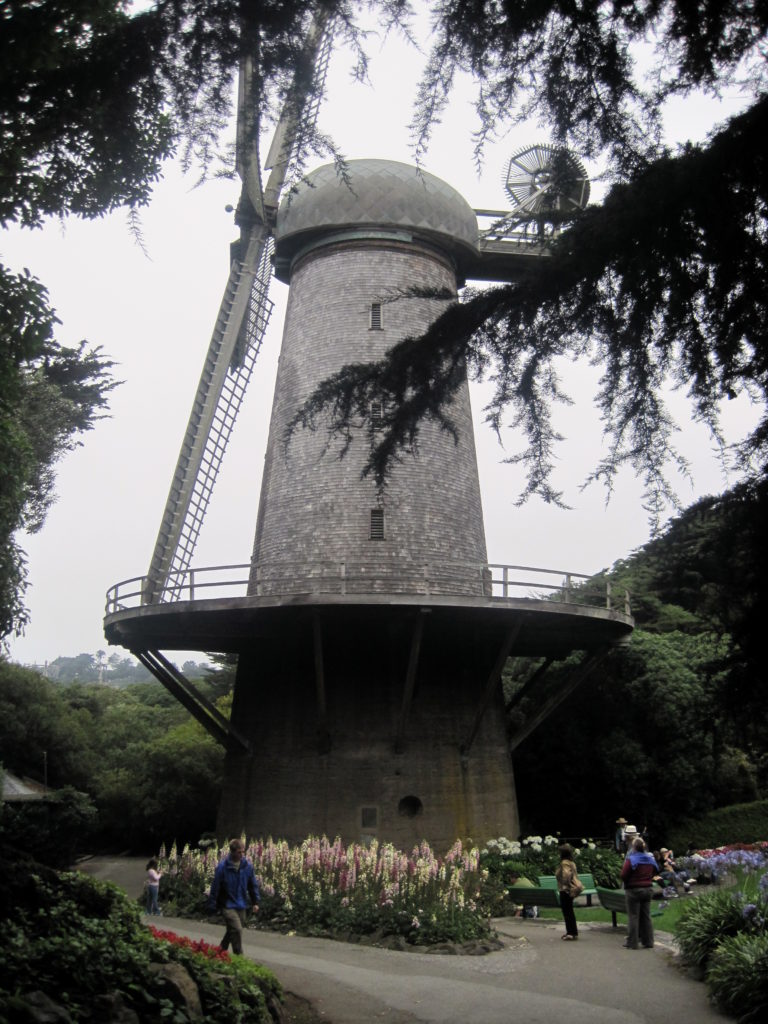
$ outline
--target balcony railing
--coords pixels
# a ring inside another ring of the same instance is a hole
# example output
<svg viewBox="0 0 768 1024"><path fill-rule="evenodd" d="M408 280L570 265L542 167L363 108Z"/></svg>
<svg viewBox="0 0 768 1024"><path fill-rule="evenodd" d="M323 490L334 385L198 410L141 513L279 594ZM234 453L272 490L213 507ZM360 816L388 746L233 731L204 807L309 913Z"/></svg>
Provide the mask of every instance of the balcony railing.
<svg viewBox="0 0 768 1024"><path fill-rule="evenodd" d="M615 610L631 615L630 596L625 588L612 586L610 581L572 572L516 565L452 562L418 563L397 560L388 562L289 562L214 566L184 570L170 575L160 600L148 601L148 595L157 592L146 575L119 582L109 589L106 598L106 614L159 604L211 599L337 595L354 597L397 595L428 597L472 596L494 600L527 598Z"/></svg>

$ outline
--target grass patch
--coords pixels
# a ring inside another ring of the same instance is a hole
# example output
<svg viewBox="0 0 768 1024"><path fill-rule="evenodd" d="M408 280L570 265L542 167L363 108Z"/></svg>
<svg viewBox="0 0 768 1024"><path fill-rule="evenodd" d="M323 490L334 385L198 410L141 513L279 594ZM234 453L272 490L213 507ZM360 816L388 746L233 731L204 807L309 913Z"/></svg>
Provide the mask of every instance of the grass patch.
<svg viewBox="0 0 768 1024"><path fill-rule="evenodd" d="M659 931L674 932L676 924L686 904L690 901L696 899L697 893L692 895L668 901L653 901L651 909L654 914L652 920L654 929ZM578 923L612 923L612 918L611 912L599 906L587 907L577 907L575 909L576 918ZM562 913L556 908L540 908L538 917L546 919L562 920ZM618 929L626 925L626 915L618 915ZM659 917L655 916L661 902L666 902L667 906L662 911Z"/></svg>

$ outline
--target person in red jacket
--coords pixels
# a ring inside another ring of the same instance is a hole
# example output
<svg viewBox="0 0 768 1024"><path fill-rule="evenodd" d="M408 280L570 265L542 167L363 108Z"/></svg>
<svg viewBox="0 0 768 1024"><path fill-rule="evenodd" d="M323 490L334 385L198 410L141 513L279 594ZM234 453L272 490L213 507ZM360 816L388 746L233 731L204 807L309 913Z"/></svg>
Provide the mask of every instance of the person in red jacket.
<svg viewBox="0 0 768 1024"><path fill-rule="evenodd" d="M639 940L645 948L652 948L654 943L653 927L650 912L653 880L659 873L659 868L653 856L646 851L645 841L638 837L633 842L621 871L621 878L624 885L628 919L626 948L637 949Z"/></svg>

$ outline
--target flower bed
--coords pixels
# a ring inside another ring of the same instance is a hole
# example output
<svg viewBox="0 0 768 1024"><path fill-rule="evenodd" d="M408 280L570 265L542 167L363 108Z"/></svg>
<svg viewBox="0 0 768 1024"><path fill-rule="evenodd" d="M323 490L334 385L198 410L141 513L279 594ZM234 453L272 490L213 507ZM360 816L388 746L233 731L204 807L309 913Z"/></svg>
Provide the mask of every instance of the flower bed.
<svg viewBox="0 0 768 1024"><path fill-rule="evenodd" d="M193 953L198 954L210 960L216 960L228 963L232 960L230 954L218 945L214 946L202 940L192 940L185 936L180 936L171 931L160 929L150 925L149 929L154 938L188 950Z"/></svg>
<svg viewBox="0 0 768 1024"><path fill-rule="evenodd" d="M491 929L480 899L483 881L477 849L465 850L459 841L441 858L424 841L408 855L389 844L345 845L338 839L331 843L327 837L310 837L296 847L283 841L259 840L247 844L246 855L252 861L263 892L257 924L285 930L296 930L306 934L399 936L413 945L466 941L486 937ZM207 895L217 862L226 854L226 845L219 849L161 852L161 896L166 906L178 913L196 915L206 911Z"/></svg>
<svg viewBox="0 0 768 1024"><path fill-rule="evenodd" d="M684 861L720 884L713 892L702 893L685 906L675 929L675 935L684 963L701 971L714 1001L726 1012L735 1014L742 1021L757 1021L768 1016L768 842L750 844L731 844L716 849L700 851ZM722 879L739 878L739 888L724 888Z"/></svg>
<svg viewBox="0 0 768 1024"><path fill-rule="evenodd" d="M768 842L750 843L751 844L739 843L731 844L717 848L700 850L691 855L678 859L679 865L697 877L699 881L716 882L724 877L740 872L754 873L768 868Z"/></svg>

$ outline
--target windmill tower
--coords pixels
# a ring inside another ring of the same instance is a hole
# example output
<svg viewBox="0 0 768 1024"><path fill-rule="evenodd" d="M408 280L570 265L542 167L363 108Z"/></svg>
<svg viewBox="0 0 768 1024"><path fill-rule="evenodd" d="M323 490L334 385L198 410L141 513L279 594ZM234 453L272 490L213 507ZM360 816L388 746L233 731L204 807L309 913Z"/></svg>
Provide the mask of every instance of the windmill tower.
<svg viewBox="0 0 768 1024"><path fill-rule="evenodd" d="M303 839L308 833L338 833L348 840L377 836L404 845L426 838L440 847L469 834L476 840L519 831L511 751L536 726L534 720L509 740L499 682L509 653L542 657L544 666L575 649L587 652L569 687L632 628L627 611L592 604L567 581L531 582L531 576L487 563L468 388L463 366L450 414L459 431L458 441L430 421L422 427L417 451L397 464L381 494L361 473L364 450L388 412L374 402L356 427L357 441L344 453L320 432L302 432L286 444L285 427L315 387L346 363L375 361L402 337L420 335L444 308L444 300L407 294L413 286L453 296L466 279L507 280L546 251L545 227L564 206L585 204L589 186L578 161L562 150L531 146L510 160L507 186L515 211L473 211L458 192L438 177L391 160L350 160L347 183L330 164L316 170L277 206L292 148L304 124L295 105L281 120L267 164L273 169L265 188L242 131L239 148L243 193L238 212L241 234L148 574L110 590L105 628L109 641L129 647L227 748L226 784L218 819L218 832ZM245 566L193 570L191 560L215 477L261 342L269 307L267 288L272 265L289 293L252 555ZM175 650L237 652L238 665L231 719L223 720L160 651ZM328 59L330 37L317 24L309 40L321 76ZM246 66L241 85L241 126L249 89ZM478 214L494 221L484 236L478 231ZM531 596L531 587L544 587L543 598Z"/></svg>

